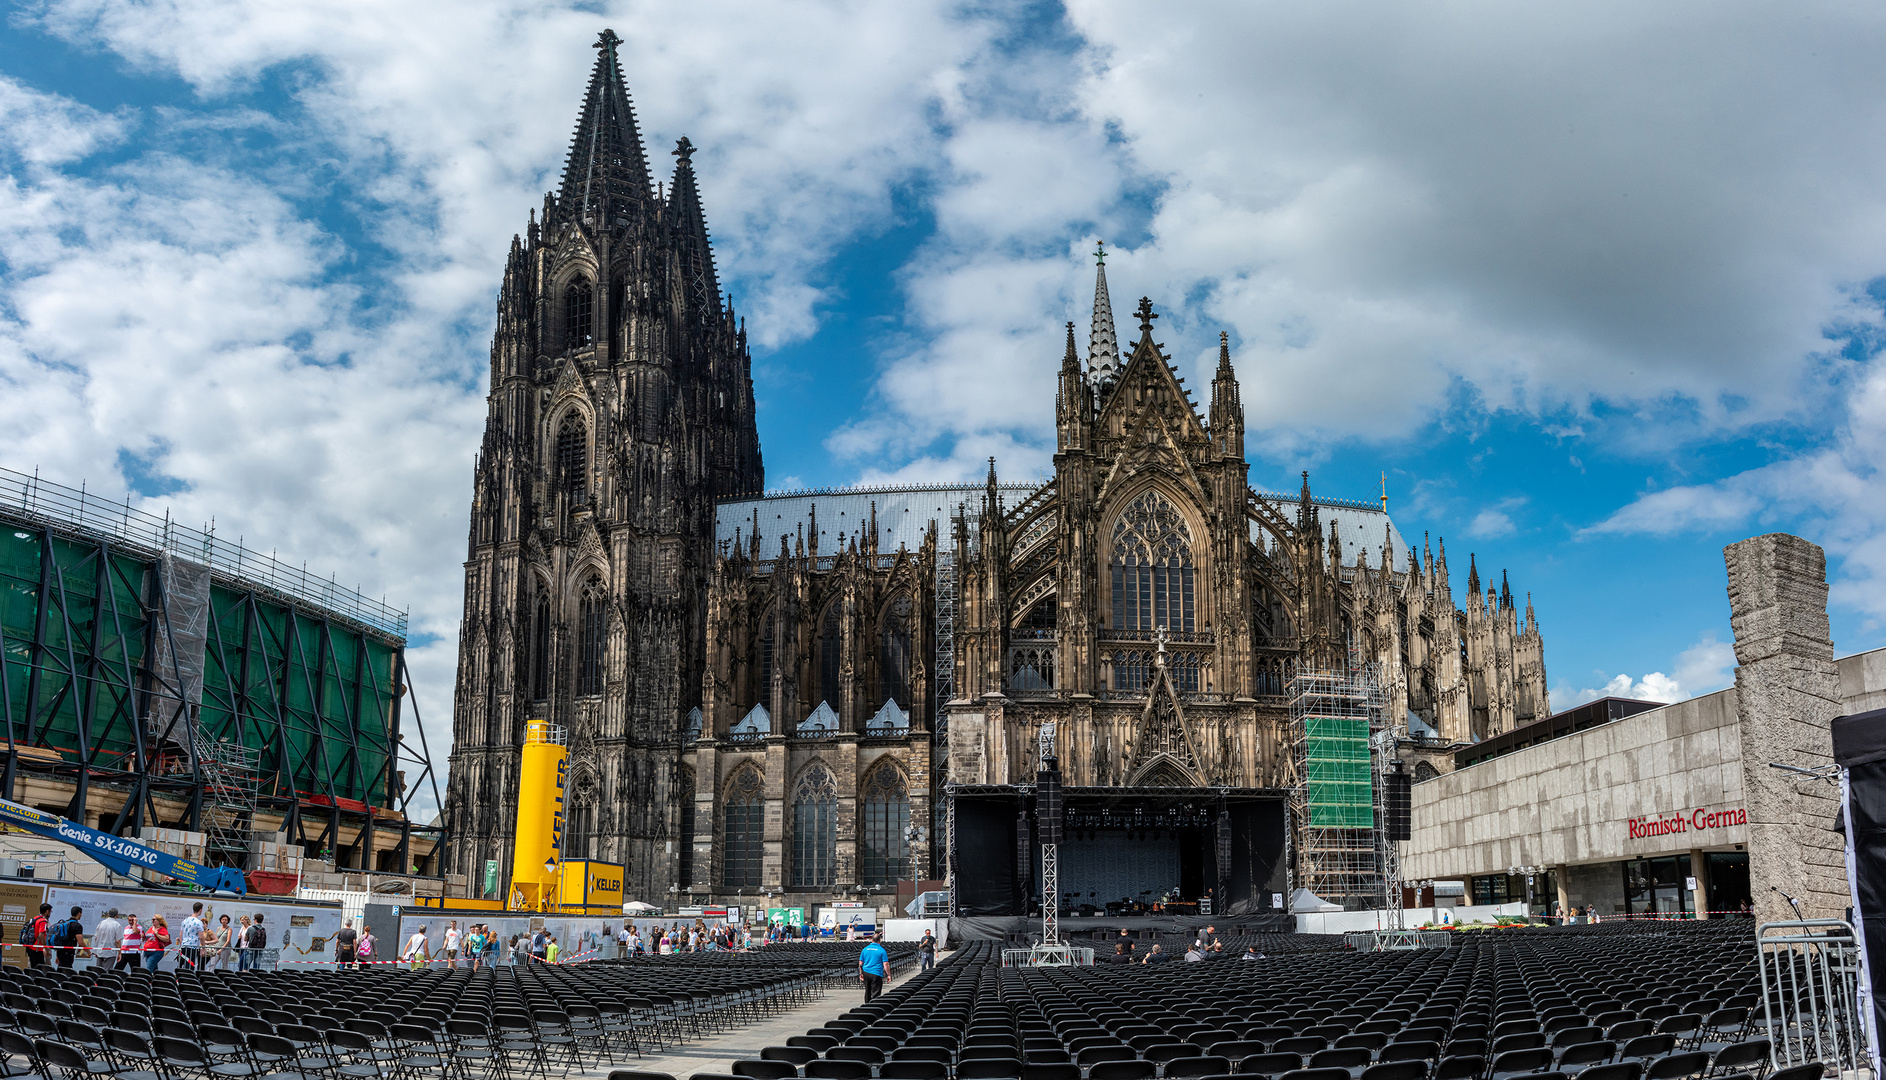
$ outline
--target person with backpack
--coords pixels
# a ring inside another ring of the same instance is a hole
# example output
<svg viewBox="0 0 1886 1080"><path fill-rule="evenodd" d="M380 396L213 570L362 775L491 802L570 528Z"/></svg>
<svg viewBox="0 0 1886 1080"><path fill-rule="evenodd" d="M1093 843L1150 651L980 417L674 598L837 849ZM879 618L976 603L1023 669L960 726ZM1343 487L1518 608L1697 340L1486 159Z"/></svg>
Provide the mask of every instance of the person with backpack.
<svg viewBox="0 0 1886 1080"><path fill-rule="evenodd" d="M46 962L45 950L49 929L49 916L53 906L47 903L42 903L39 908L39 914L23 926L19 940L20 944L25 948L29 967L37 967L44 966Z"/></svg>
<svg viewBox="0 0 1886 1080"><path fill-rule="evenodd" d="M336 947L336 961L339 967L348 968L357 966L357 956L358 934L353 928L353 922L351 917L343 920L343 925L337 932L334 939Z"/></svg>
<svg viewBox="0 0 1886 1080"><path fill-rule="evenodd" d="M83 909L78 906L73 906L67 919L53 926L50 931L50 941L54 949L56 967L69 969L73 968L78 949L85 943L81 917Z"/></svg>
<svg viewBox="0 0 1886 1080"><path fill-rule="evenodd" d="M357 959L354 965L357 970L362 964L372 963L376 946L376 940L372 935L370 927L363 923L360 938L356 950Z"/></svg>
<svg viewBox="0 0 1886 1080"><path fill-rule="evenodd" d="M264 926L264 915L259 912L253 915L250 925L244 935L239 961L239 970L260 969L263 951L267 946L267 932Z"/></svg>

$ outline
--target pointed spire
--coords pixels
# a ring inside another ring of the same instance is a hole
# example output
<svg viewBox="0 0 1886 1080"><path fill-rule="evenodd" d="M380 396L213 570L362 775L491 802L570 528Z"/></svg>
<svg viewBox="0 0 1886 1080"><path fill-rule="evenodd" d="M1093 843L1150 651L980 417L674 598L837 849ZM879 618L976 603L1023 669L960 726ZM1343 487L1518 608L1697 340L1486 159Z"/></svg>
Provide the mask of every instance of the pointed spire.
<svg viewBox="0 0 1886 1080"><path fill-rule="evenodd" d="M1065 352L1062 366L1064 372L1070 371L1078 373L1080 369L1080 361L1077 353L1075 333L1075 324L1070 320L1066 325L1067 336Z"/></svg>
<svg viewBox="0 0 1886 1080"><path fill-rule="evenodd" d="M559 207L565 215L600 229L612 223L619 214L646 209L651 183L644 151L616 50L622 39L606 28L594 45L598 53L559 189Z"/></svg>
<svg viewBox="0 0 1886 1080"><path fill-rule="evenodd" d="M1500 605L1502 609L1510 609L1514 607L1513 598L1507 578L1507 572L1503 568L1500 592Z"/></svg>
<svg viewBox="0 0 1886 1080"><path fill-rule="evenodd" d="M1220 453L1241 460L1244 456L1243 414L1238 384L1229 354L1228 333L1221 332L1219 363L1212 382L1210 416L1212 436Z"/></svg>
<svg viewBox="0 0 1886 1080"><path fill-rule="evenodd" d="M680 262L681 280L689 306L697 313L719 312L721 305L710 239L691 161L695 146L683 135L672 152L677 162L664 213L667 234L671 237Z"/></svg>
<svg viewBox="0 0 1886 1080"><path fill-rule="evenodd" d="M1480 592L1480 580L1478 574L1475 554L1470 552L1470 565L1467 588L1470 594L1478 601Z"/></svg>
<svg viewBox="0 0 1886 1080"><path fill-rule="evenodd" d="M1105 252L1103 243L1096 248L1097 270L1095 294L1091 323L1088 365L1090 379L1098 389L1117 379L1122 363L1104 267Z"/></svg>

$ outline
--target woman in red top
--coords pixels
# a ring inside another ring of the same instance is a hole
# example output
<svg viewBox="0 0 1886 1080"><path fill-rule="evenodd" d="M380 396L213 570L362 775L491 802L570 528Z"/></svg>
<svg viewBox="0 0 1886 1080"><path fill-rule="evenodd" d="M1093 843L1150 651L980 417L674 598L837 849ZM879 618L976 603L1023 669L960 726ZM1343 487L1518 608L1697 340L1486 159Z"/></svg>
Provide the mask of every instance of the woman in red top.
<svg viewBox="0 0 1886 1080"><path fill-rule="evenodd" d="M160 915L153 915L146 932L143 944L144 961L146 970L156 972L165 952L170 944L171 938L165 919Z"/></svg>

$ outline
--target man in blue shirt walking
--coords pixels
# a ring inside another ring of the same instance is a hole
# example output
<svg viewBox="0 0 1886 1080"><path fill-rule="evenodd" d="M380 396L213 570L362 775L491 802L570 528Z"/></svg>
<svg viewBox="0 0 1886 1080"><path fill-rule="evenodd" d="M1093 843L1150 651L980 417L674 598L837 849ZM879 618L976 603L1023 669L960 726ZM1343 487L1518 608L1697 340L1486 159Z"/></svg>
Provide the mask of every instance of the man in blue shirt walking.
<svg viewBox="0 0 1886 1080"><path fill-rule="evenodd" d="M864 985L864 1001L869 1002L880 994L887 972L888 952L882 944L882 933L874 933L872 941L864 947L860 955L860 977Z"/></svg>

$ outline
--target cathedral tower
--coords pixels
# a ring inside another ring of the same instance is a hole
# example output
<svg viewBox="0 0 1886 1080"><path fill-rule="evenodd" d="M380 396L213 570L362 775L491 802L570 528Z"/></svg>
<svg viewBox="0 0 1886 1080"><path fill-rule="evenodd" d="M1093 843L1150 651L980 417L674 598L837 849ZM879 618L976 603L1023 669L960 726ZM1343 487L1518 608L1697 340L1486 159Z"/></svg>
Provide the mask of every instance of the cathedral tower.
<svg viewBox="0 0 1886 1080"><path fill-rule="evenodd" d="M454 717L454 748L445 814L453 835L449 872L468 874L473 895L484 895L491 862L499 868L491 896L506 896L520 746L528 720L546 719L564 731L570 752L564 856L625 863L629 891L659 896L675 878L672 840L690 792L680 790L679 752L701 690L707 584L713 568L716 499L760 490L764 483L744 329L720 291L688 139L678 140L669 185L655 188L617 56L618 36L605 29L560 183L511 246L498 297L485 434L475 469Z"/></svg>

